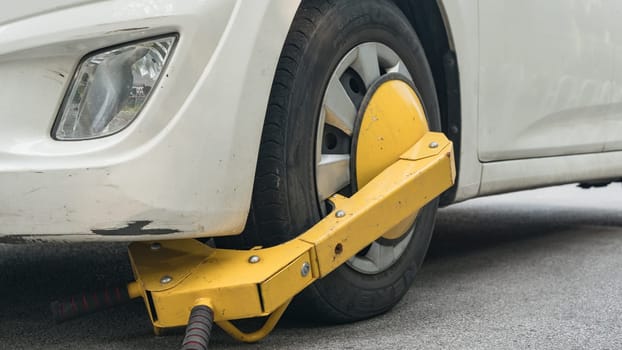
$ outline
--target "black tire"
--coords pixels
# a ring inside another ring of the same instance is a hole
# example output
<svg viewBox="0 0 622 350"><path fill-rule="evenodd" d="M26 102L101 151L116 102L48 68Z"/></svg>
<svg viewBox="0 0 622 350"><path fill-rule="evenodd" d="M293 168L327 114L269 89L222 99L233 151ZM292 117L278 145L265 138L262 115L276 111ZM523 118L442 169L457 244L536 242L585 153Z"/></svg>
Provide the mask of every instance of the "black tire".
<svg viewBox="0 0 622 350"><path fill-rule="evenodd" d="M319 112L325 89L332 74L340 60L356 45L366 42L379 42L393 49L405 63L421 96L432 130L440 130L440 116L432 75L422 47L416 34L403 14L392 2L380 0L304 0L299 9L283 49L272 88L262 137L249 222L237 246L275 245L291 239L308 229L321 219L321 212L315 187L315 146ZM310 287L294 301L293 308L306 317L320 318L332 322L349 322L370 317L387 311L399 301L408 290L425 256L433 229L438 203L436 199L420 211L413 237L399 260L387 270L374 275L364 275L345 265Z"/></svg>

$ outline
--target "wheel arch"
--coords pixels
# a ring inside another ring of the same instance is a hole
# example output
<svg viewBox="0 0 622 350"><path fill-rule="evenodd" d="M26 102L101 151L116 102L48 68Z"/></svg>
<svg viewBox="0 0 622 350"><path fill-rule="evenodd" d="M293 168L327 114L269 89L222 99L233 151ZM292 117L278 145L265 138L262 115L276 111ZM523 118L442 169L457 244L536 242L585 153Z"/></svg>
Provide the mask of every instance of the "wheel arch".
<svg viewBox="0 0 622 350"><path fill-rule="evenodd" d="M460 166L461 124L461 102L459 72L458 62L452 39L451 29L441 3L436 0L391 0L398 6L408 19L420 39L432 71L440 107L442 131L454 142L457 170ZM455 200L457 188L455 186L442 195L441 204L450 204Z"/></svg>

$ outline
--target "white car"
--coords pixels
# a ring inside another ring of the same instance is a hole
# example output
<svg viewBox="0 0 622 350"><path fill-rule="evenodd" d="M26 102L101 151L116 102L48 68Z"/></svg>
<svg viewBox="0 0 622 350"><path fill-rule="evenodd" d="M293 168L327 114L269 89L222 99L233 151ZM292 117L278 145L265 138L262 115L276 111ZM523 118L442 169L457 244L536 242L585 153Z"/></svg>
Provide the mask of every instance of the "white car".
<svg viewBox="0 0 622 350"><path fill-rule="evenodd" d="M0 242L61 241L127 241L217 237L215 245L238 248L282 243L309 228L327 212L326 199L336 193L350 193L356 190L351 181L352 139L359 108L369 86L389 73L398 74L413 84L422 99L430 127L448 134L457 148L458 184L441 198L442 206L483 195L557 184L615 179L622 174L622 22L618 20L622 2L513 0L191 0L24 0L4 5L0 14ZM377 241L344 266L306 291L300 304L333 321L351 321L387 311L405 293L423 259L433 228L438 199L424 208L402 231Z"/></svg>

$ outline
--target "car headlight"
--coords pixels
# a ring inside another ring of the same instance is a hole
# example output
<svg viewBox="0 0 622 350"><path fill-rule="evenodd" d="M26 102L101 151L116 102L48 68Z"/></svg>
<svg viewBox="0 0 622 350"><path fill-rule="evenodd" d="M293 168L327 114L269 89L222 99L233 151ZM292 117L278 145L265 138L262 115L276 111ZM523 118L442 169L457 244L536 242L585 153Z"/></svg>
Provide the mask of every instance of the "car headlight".
<svg viewBox="0 0 622 350"><path fill-rule="evenodd" d="M173 49L177 36L171 35L123 45L87 55L81 62L74 76L64 100L52 133L53 137L58 140L85 140L111 135L127 127L136 117L150 96L160 77Z"/></svg>

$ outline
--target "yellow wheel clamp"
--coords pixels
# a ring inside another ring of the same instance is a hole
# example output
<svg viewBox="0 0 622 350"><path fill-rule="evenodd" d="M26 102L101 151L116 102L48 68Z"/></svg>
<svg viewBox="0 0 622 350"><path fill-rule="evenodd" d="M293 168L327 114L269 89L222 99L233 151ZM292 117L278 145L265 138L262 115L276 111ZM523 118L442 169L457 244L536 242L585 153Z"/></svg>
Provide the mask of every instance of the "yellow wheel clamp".
<svg viewBox="0 0 622 350"><path fill-rule="evenodd" d="M206 348L213 322L236 339L246 342L257 342L271 332L294 296L316 280L324 277L350 259L367 246L410 218L420 209L454 184L455 176L453 145L444 134L428 131L425 113L417 94L408 82L398 78L382 81L368 96L356 140L356 175L360 190L349 198L338 195L329 198L334 210L309 230L292 240L275 247L254 249L246 251L217 249L192 239L154 242L135 242L128 247L135 280L123 288L115 288L92 294L85 294L52 304L52 310L57 320L68 319L135 298L143 299L156 333L163 329L188 325L184 349ZM229 321L269 316L264 326L255 333L243 333Z"/></svg>

